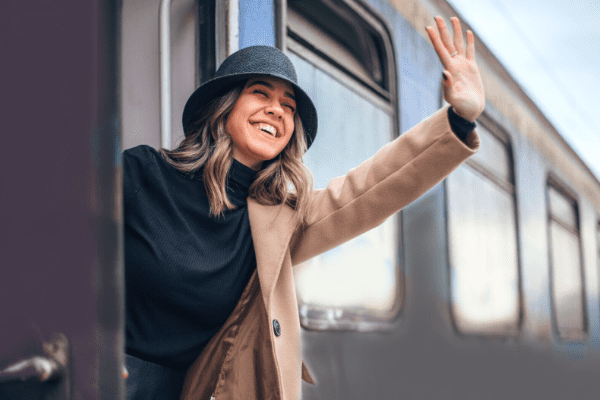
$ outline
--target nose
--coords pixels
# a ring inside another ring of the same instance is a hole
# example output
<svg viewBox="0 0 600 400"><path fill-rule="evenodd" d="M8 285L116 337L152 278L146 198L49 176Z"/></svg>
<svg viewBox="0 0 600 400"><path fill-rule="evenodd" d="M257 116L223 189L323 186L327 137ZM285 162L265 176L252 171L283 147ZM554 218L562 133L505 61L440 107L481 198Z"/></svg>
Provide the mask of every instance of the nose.
<svg viewBox="0 0 600 400"><path fill-rule="evenodd" d="M280 103L276 101L274 101L267 106L265 110L266 113L274 116L279 119L283 118L284 111Z"/></svg>

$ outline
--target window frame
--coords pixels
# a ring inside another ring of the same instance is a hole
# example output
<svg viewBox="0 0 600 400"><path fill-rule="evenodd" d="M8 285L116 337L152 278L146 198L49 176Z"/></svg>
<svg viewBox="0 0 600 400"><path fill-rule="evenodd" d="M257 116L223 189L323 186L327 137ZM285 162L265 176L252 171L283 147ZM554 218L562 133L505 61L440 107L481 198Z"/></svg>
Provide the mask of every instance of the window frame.
<svg viewBox="0 0 600 400"><path fill-rule="evenodd" d="M196 42L196 54L198 67L196 73L196 86L199 86L205 82L213 78L216 72L218 64L217 59L218 48L224 46L223 37L224 24L217 23L217 19L222 20L223 14L217 11L217 5L215 0L209 0L204 2L200 2L197 7Z"/></svg>
<svg viewBox="0 0 600 400"><path fill-rule="evenodd" d="M589 312L587 304L586 278L585 271L585 264L582 239L581 234L581 219L579 205L579 199L576 193L558 177L550 171L547 177L545 187L546 216L548 252L548 267L551 323L554 336L558 341L569 343L582 343L587 341L589 337ZM582 307L582 319L583 325L581 335L566 338L562 336L559 330L554 289L553 243L551 233L552 222L557 224L571 233L576 234L579 254L579 267L581 279L581 289L580 296ZM573 205L577 224L576 230L566 224L558 218L553 217L550 202L550 189L551 187L562 195Z"/></svg>
<svg viewBox="0 0 600 400"><path fill-rule="evenodd" d="M393 140L399 136L400 121L399 102L399 81L392 32L386 20L375 10L363 1L353 0L341 0L335 3L330 0L320 0L326 5L348 7L367 23L371 29L379 35L384 49L385 57L382 69L387 75L385 79L388 83L387 95L373 87L372 82L364 82L358 76L340 68L339 63L333 63L321 52L314 52L299 41L288 35L287 6L287 0L275 0L276 26L276 46L285 53L290 52L318 68L367 100L390 116L391 126L389 141ZM397 328L404 304L406 304L406 288L403 258L404 251L401 212L393 216L394 224L395 261L397 270L396 279L397 292L393 307L390 313L392 317L388 321L328 322L306 318L299 312L301 325L305 330L328 331L356 331L361 332L390 331Z"/></svg>
<svg viewBox="0 0 600 400"><path fill-rule="evenodd" d="M349 8L361 18L381 39L383 47L383 51L387 56L382 70L389 72L387 79L389 87L386 93L376 88L372 84L362 81L360 77L347 70L342 69L337 62L330 60L321 51L313 52L303 44L288 35L288 20L287 16L288 10L287 0L275 0L276 18L276 47L285 53L292 52L333 76L345 85L372 101L379 107L383 108L391 115L396 115L393 119L395 138L399 135L400 120L399 103L399 83L394 42L392 31L387 21L367 3L361 0L339 0L335 2L328 0L317 0L327 5L334 6L338 3Z"/></svg>
<svg viewBox="0 0 600 400"><path fill-rule="evenodd" d="M477 122L479 124L503 144L507 151L510 171L509 172L513 182L507 182L503 180L490 171L476 159L470 158L465 161L465 164L468 165L478 173L482 175L486 178L512 195L515 200L515 210L516 208L515 175L514 158L512 148L513 147L508 134L491 118L484 112L478 117Z"/></svg>
<svg viewBox="0 0 600 400"><path fill-rule="evenodd" d="M514 331L501 333L475 333L463 332L457 324L453 307L454 303L451 278L453 262L450 236L451 232L448 216L450 212L449 202L448 177L444 181L445 220L446 226L446 248L447 266L448 314L456 336L473 338L496 339L504 339L520 337L522 331L524 310L523 291L523 281L521 259L521 233L519 229L519 223L520 219L517 199L516 184L516 173L512 139L510 135L485 109L482 114L477 118L476 123L481 126L504 145L507 152L511 182L506 182L497 176L478 161L470 158L465 161L464 165L470 168L475 174L479 175L511 196L514 209L514 219L517 277L517 300L518 308L516 325ZM447 104L442 98L442 103Z"/></svg>

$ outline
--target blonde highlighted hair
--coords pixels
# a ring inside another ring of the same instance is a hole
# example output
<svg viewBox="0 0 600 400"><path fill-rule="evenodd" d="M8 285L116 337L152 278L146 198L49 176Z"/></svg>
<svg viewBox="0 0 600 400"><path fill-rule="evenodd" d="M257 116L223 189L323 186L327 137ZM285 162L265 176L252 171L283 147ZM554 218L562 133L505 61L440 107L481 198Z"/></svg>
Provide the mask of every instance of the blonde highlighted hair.
<svg viewBox="0 0 600 400"><path fill-rule="evenodd" d="M233 158L233 142L226 128L227 119L244 89L245 81L220 96L214 98L201 109L197 110L193 123L188 126L185 132L186 137L175 150L160 149L159 151L168 163L184 173L193 173L202 169L202 177L210 203L211 215L219 216L226 210L236 209L226 194L226 180ZM271 160L265 161L249 189L249 197L264 205L280 205L285 204L294 209L297 220L301 223L305 222L309 199L308 195L312 187L312 175L303 162L302 157L308 147L300 118L297 112L294 118L295 130L287 145L278 156Z"/></svg>

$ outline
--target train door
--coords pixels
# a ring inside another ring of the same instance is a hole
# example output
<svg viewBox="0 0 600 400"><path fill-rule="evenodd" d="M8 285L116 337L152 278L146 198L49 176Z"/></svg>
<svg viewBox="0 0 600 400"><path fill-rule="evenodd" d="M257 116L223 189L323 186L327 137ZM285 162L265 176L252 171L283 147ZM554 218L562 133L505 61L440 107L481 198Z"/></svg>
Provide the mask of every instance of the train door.
<svg viewBox="0 0 600 400"><path fill-rule="evenodd" d="M2 144L0 154L0 398L36 400L99 399L120 399L124 389L121 369L122 327L122 273L120 227L121 220L119 166L120 143L117 106L117 40L118 2L65 0L49 1L1 1L0 46L2 50L3 90Z"/></svg>

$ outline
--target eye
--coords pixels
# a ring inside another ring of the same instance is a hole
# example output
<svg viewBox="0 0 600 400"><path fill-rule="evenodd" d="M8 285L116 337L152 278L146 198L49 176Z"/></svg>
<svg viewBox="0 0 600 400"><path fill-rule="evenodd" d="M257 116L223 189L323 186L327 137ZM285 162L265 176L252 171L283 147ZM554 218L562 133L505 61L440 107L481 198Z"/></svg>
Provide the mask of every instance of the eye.
<svg viewBox="0 0 600 400"><path fill-rule="evenodd" d="M261 89L255 89L253 93L258 93L263 95L264 96L268 98L268 96L267 92Z"/></svg>
<svg viewBox="0 0 600 400"><path fill-rule="evenodd" d="M289 104L285 104L284 106L290 109L293 114L295 111L295 107Z"/></svg>

